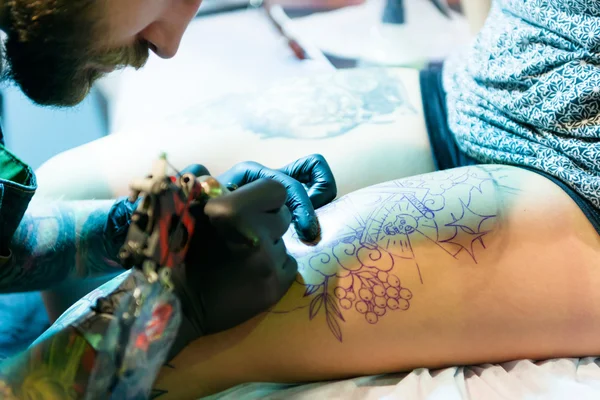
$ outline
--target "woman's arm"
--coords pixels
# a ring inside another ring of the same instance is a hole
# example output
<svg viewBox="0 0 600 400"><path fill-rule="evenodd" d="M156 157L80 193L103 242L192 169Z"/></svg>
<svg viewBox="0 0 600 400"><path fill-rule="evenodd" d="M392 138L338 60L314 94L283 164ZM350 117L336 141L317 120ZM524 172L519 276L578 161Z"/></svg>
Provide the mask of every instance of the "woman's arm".
<svg viewBox="0 0 600 400"><path fill-rule="evenodd" d="M104 230L113 201L44 202L34 201L29 207L13 238L11 247L12 257L0 266L0 293L42 290L47 289L66 281L115 274L123 269L118 263L116 251L108 247Z"/></svg>
<svg viewBox="0 0 600 400"><path fill-rule="evenodd" d="M322 241L311 248L288 236L286 244L299 263L302 276L274 310L230 331L196 340L163 371L155 387L166 398L195 398L245 382L304 382L401 371L414 368L503 361L524 358L542 359L596 354L600 349L596 335L600 327L600 272L598 265L600 238L581 211L561 189L537 174L510 167L487 166L466 168L403 179L356 192L321 210Z"/></svg>
<svg viewBox="0 0 600 400"><path fill-rule="evenodd" d="M285 82L257 94L229 96L206 104L193 104L165 121L164 126L140 127L139 131L117 133L56 156L36 171L39 186L38 195L53 198L65 196L69 199L112 198L128 194L128 186L132 179L145 175L160 152L166 152L171 162L179 168L198 163L205 165L216 177L240 162L252 160L272 168L279 168L293 160L317 153L324 156L333 170L340 195L374 184L401 177L433 171L434 167L423 115L418 71L405 69L362 69L343 71Z"/></svg>

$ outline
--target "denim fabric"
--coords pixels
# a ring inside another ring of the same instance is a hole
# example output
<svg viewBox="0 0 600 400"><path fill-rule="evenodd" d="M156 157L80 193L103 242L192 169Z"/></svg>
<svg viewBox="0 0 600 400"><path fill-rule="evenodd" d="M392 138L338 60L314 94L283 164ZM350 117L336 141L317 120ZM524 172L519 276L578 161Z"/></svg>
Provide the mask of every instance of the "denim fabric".
<svg viewBox="0 0 600 400"><path fill-rule="evenodd" d="M49 322L40 293L5 294L0 296L0 361L11 356L24 349L40 334L49 326ZM25 170L25 178L19 183L0 178L0 254L9 255L9 245L17 228L23 217L37 187L35 176L31 168L19 160L4 148L4 143L1 128L0 131L0 151L4 157ZM5 257L0 257L0 269L9 259Z"/></svg>
<svg viewBox="0 0 600 400"><path fill-rule="evenodd" d="M21 184L4 179L0 179L0 255L8 255L10 243L15 232L22 219L37 188L37 184L34 172L30 167L12 155L4 146L0 146L0 151L3 155L11 158L13 162L21 166L26 172L26 178Z"/></svg>

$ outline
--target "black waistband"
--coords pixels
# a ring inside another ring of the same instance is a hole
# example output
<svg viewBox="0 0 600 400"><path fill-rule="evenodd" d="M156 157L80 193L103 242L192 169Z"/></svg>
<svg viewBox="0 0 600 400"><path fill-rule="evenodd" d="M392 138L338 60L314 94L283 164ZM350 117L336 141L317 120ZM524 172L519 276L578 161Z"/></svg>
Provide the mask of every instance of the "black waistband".
<svg viewBox="0 0 600 400"><path fill-rule="evenodd" d="M420 81L424 114L426 125L428 132L433 153L433 157L437 170L444 170L464 166L477 164L477 161L460 151L449 128L448 123L446 100L446 95L443 89L442 80L442 64L433 64L420 72Z"/></svg>

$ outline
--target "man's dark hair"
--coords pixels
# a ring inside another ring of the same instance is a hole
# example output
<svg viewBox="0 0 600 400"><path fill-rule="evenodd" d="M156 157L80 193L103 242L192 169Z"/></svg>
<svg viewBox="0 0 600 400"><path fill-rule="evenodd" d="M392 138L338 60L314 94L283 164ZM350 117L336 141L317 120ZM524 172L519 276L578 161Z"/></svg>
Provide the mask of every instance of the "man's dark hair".
<svg viewBox="0 0 600 400"><path fill-rule="evenodd" d="M102 41L100 25L105 15L103 8L104 1L98 0L9 0L5 7L5 31L7 35L3 51L4 65L3 74L4 78L15 82L29 98L40 105L71 106L77 104L83 100L89 91L93 82L101 76L103 72L89 67L90 63L110 67L131 65L139 69L148 58L148 45L144 43L137 43L133 46L115 49L103 49L98 46Z"/></svg>

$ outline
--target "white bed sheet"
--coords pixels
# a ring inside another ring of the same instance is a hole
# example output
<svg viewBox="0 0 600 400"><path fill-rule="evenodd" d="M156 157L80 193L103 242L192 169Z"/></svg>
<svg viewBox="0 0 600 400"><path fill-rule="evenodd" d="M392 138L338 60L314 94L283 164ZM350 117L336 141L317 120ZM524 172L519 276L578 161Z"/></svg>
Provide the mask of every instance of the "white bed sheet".
<svg viewBox="0 0 600 400"><path fill-rule="evenodd" d="M556 359L537 363L527 360L517 361L496 365L487 365L467 367L456 367L439 370L418 369L406 374L365 377L341 381L300 385L286 385L255 383L238 386L222 393L205 398L209 400L241 399L245 400L262 399L276 400L281 399L300 400L325 399L406 400L572 400L600 400L600 358L590 357L579 359Z"/></svg>

